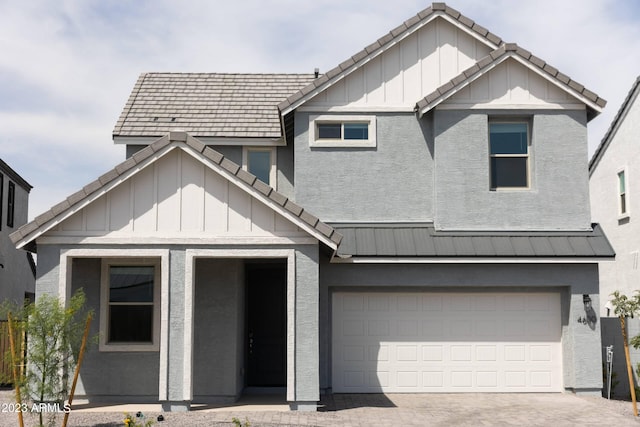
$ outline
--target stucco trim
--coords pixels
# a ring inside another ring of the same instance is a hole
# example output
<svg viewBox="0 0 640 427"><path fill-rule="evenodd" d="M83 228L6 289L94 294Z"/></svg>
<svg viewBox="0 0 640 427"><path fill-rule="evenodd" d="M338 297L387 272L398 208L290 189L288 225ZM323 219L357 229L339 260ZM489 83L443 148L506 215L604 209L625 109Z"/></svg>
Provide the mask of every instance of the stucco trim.
<svg viewBox="0 0 640 427"><path fill-rule="evenodd" d="M295 254L295 249L185 249L185 287L184 320L184 347L183 400L188 401L193 400L193 379L194 303L195 259L200 258L240 258L245 259L268 258L287 258L287 264L287 401L295 401L295 361L295 335L296 331L295 316L295 289L296 285Z"/></svg>

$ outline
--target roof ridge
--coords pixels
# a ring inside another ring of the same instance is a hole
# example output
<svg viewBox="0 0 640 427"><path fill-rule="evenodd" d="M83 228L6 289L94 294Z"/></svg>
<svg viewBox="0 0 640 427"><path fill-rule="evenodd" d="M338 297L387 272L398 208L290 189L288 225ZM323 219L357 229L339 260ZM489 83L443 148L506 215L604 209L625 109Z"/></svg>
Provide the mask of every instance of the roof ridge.
<svg viewBox="0 0 640 427"><path fill-rule="evenodd" d="M608 147L611 139L614 136L622 121L626 115L631 104L632 98L637 97L640 92L640 74L634 82L631 87L614 118L610 124L607 130L589 162L589 174L590 176L599 162L602 156Z"/></svg>
<svg viewBox="0 0 640 427"><path fill-rule="evenodd" d="M415 107L415 111L422 115L450 96L463 86L469 84L479 73L500 63L506 56L510 57L517 56L559 82L565 87L577 93L593 103L602 109L606 104L605 100L587 89L581 84L562 73L559 70L515 43L507 43L505 42L497 48L468 68L418 101ZM598 110L593 110L598 114Z"/></svg>

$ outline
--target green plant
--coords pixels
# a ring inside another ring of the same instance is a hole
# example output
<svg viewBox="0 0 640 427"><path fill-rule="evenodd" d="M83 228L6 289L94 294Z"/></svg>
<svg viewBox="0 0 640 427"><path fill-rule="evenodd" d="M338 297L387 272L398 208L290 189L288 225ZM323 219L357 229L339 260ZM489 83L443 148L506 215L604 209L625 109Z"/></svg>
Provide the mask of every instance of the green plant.
<svg viewBox="0 0 640 427"><path fill-rule="evenodd" d="M635 295L631 299L615 290L611 295L613 296L611 302L614 307L614 313L618 316L620 323L628 375L629 385L634 414L637 418L638 412L636 398L636 388L633 376L628 346L630 342L627 335L626 318L632 317L640 311L640 294L637 290ZM640 346L640 337L636 336L631 339L631 344Z"/></svg>
<svg viewBox="0 0 640 427"><path fill-rule="evenodd" d="M233 417L232 419L232 423L237 427L250 427L251 425L251 424L248 419L248 418L245 417L245 421L243 422L240 421L237 417Z"/></svg>
<svg viewBox="0 0 640 427"><path fill-rule="evenodd" d="M71 376L78 357L84 330L86 315L83 311L86 296L80 288L69 300L66 306L56 297L44 294L37 297L37 301L21 307L13 306L3 306L2 311L9 312L25 332L28 340L25 363L27 368L14 386L20 387L22 397L38 403L54 403L61 407L69 392ZM39 411L39 425L44 425L44 411ZM23 362L20 356L11 361L17 364Z"/></svg>
<svg viewBox="0 0 640 427"><path fill-rule="evenodd" d="M155 423L150 419L145 421L146 417L140 412L139 412L134 416L128 413L125 413L124 425L127 427L150 427Z"/></svg>

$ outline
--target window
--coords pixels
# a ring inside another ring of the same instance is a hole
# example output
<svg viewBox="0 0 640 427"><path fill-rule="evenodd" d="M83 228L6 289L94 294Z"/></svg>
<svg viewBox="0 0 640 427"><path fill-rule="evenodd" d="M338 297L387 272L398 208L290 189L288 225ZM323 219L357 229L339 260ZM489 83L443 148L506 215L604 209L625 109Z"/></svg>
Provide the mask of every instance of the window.
<svg viewBox="0 0 640 427"><path fill-rule="evenodd" d="M104 351L153 351L159 349L159 266L157 262L146 260L130 260L126 259L118 260L104 259L102 269L101 324L100 348Z"/></svg>
<svg viewBox="0 0 640 427"><path fill-rule="evenodd" d="M255 148L245 147L243 151L243 168L265 183L275 188L276 184L276 153L275 148Z"/></svg>
<svg viewBox="0 0 640 427"><path fill-rule="evenodd" d="M491 189L508 188L527 188L529 185L529 175L528 170L529 156L528 147L529 143L528 130L528 123L524 122L491 122L489 126L490 160L490 183Z"/></svg>
<svg viewBox="0 0 640 427"><path fill-rule="evenodd" d="M14 226L15 202L15 184L9 180L8 187L8 192L7 215L7 226L12 227Z"/></svg>
<svg viewBox="0 0 640 427"><path fill-rule="evenodd" d="M1 173L0 175L0 230L2 229L2 225L3 201L3 196L4 184L3 186L4 177Z"/></svg>
<svg viewBox="0 0 640 427"><path fill-rule="evenodd" d="M618 199L619 215L624 216L628 215L628 201L627 192L626 175L625 170L622 170L617 173L618 179Z"/></svg>
<svg viewBox="0 0 640 427"><path fill-rule="evenodd" d="M315 116L313 114L310 118L310 146L315 147L376 147L376 123L375 116L339 116L329 115Z"/></svg>

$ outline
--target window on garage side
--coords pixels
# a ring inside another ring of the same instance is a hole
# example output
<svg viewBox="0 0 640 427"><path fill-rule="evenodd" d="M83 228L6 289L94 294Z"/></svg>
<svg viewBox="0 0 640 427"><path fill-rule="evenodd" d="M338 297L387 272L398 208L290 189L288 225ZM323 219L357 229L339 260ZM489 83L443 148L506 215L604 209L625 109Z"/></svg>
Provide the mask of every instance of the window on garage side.
<svg viewBox="0 0 640 427"><path fill-rule="evenodd" d="M498 189L529 188L529 126L527 121L517 122L489 122L490 163L490 189Z"/></svg>
<svg viewBox="0 0 640 427"><path fill-rule="evenodd" d="M159 265L156 261L124 259L120 260L104 260L102 271L101 326L101 351L153 351L159 349Z"/></svg>

